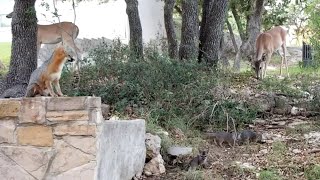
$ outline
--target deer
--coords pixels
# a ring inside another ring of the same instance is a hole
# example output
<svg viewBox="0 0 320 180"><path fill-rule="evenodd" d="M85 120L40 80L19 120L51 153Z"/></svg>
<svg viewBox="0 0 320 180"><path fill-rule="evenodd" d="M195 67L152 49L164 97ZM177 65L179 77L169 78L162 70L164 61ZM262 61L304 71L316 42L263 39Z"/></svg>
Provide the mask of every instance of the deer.
<svg viewBox="0 0 320 180"><path fill-rule="evenodd" d="M256 76L257 79L261 79L265 78L266 74L266 70L271 60L272 54L273 56L274 51L278 51L281 57L280 76L282 76L282 69L283 63L285 60L286 72L287 70L287 75L289 78L288 65L286 55L286 40L287 32L283 27L279 26L275 26L269 30L262 33L258 35L255 46L256 47L256 51L252 62L252 68L254 69ZM279 51L280 47L281 47L283 51L283 55L281 55Z"/></svg>
<svg viewBox="0 0 320 180"><path fill-rule="evenodd" d="M77 46L76 46L74 41L77 37L79 33L79 29L78 26L71 22L61 22L59 23L55 23L47 25L43 25L37 24L38 31L37 32L37 53L39 56L39 51L42 44L57 44L61 42L68 46L68 47L72 48L75 53L77 57L75 61L74 65L78 66L78 61L80 56L79 56L81 52ZM12 12L8 14L7 13L6 18L12 18L14 12Z"/></svg>

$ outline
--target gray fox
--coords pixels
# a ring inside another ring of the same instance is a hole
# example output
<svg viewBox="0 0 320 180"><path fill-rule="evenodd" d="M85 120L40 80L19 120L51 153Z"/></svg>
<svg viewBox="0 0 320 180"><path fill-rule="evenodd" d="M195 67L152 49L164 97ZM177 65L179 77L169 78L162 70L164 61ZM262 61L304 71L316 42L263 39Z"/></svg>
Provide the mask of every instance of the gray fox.
<svg viewBox="0 0 320 180"><path fill-rule="evenodd" d="M60 46L55 49L55 50L50 59L46 61L31 74L25 97L33 97L38 95L47 96L49 95L53 97L62 96L64 96L63 95L61 91L59 82L63 67L66 61L67 61L71 62L75 60L67 53L63 47L64 46ZM56 94L53 89L52 82L55 87L57 94Z"/></svg>
<svg viewBox="0 0 320 180"><path fill-rule="evenodd" d="M227 142L230 147L234 147L236 145L237 137L236 133L232 132L234 133L224 132L217 132L215 133L206 133L204 134L208 137L206 138L213 138L214 142L219 146L222 147L223 142Z"/></svg>
<svg viewBox="0 0 320 180"><path fill-rule="evenodd" d="M194 170L199 166L200 166L204 167L207 163L207 157L208 151L201 151L198 155L191 160L189 164L189 170L192 169L190 170Z"/></svg>
<svg viewBox="0 0 320 180"><path fill-rule="evenodd" d="M246 130L242 131L242 132L238 134L237 141L238 139L239 144L243 144L245 141L247 145L248 144L251 142L261 142L262 138L262 135L253 131L249 130Z"/></svg>

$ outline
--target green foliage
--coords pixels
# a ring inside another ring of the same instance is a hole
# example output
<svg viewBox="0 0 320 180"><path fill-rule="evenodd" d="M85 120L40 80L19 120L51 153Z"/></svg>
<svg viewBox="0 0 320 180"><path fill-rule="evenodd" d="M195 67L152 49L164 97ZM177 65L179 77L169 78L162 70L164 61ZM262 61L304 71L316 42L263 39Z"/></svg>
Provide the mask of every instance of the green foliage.
<svg viewBox="0 0 320 180"><path fill-rule="evenodd" d="M311 33L310 41L312 45L313 55L314 59L313 60L313 65L318 68L320 67L320 33L319 35L320 27L320 8L319 3L320 5L320 0L311 0L310 3L309 7L308 5L307 11L309 15L309 19L308 23Z"/></svg>
<svg viewBox="0 0 320 180"><path fill-rule="evenodd" d="M0 42L0 59L2 63L4 63L7 67L10 63L11 51L11 42Z"/></svg>
<svg viewBox="0 0 320 180"><path fill-rule="evenodd" d="M261 171L259 176L259 180L280 180L283 178L279 177L279 175L277 173L271 170L265 170Z"/></svg>
<svg viewBox="0 0 320 180"><path fill-rule="evenodd" d="M306 170L305 175L305 177L309 180L316 180L320 179L320 165L318 164L316 165L315 165L312 167Z"/></svg>
<svg viewBox="0 0 320 180"><path fill-rule="evenodd" d="M205 180L205 173L203 171L197 170L191 170L185 173L185 175L184 180Z"/></svg>
<svg viewBox="0 0 320 180"><path fill-rule="evenodd" d="M288 8L291 1L289 0L284 0L280 1L274 0L268 0L266 4L265 3L266 10L263 17L263 21L262 24L265 30L268 30L275 26L282 25L286 24L290 17L290 15L288 12L289 9Z"/></svg>
<svg viewBox="0 0 320 180"><path fill-rule="evenodd" d="M273 78L274 77L265 77L267 78L263 79L262 83L258 84L258 87L256 88L266 90L270 92L284 93L290 96L299 96L301 92L301 91L296 88L297 87L292 86L293 80L288 78L286 78L282 80Z"/></svg>
<svg viewBox="0 0 320 180"><path fill-rule="evenodd" d="M134 105L138 107L136 114L140 117L145 118L150 125L147 125L149 131L157 131L159 126L168 129L171 127L177 127L186 132L190 129L197 128L201 130L205 126L209 124L219 127L225 127L227 118L229 118L229 125L232 117L238 123L249 122L256 117L256 112L255 107L250 106L245 103L231 100L219 93L218 89L229 87L229 83L232 78L228 73L213 70L202 64L194 62L182 62L170 59L165 55L159 54L157 50L153 47L147 47L145 50L145 60L138 60L130 56L130 51L128 47L118 42L115 42L111 45L104 45L94 50L91 54L92 60L85 62L87 65L83 66L81 70L81 76L79 89L74 88L72 83L73 77L67 70L63 72L61 82L64 91L70 96L100 96L103 102L112 105L117 113L123 114L124 110L127 105Z"/></svg>

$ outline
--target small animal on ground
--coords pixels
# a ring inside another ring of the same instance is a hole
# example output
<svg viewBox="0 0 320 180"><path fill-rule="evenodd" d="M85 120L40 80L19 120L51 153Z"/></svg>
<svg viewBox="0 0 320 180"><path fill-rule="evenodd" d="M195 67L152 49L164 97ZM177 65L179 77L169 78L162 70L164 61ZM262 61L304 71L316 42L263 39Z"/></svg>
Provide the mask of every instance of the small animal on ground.
<svg viewBox="0 0 320 180"><path fill-rule="evenodd" d="M29 82L26 93L25 97L33 97L39 95L46 96L50 95L51 97L64 96L61 90L59 81L60 79L63 67L66 61L72 62L74 60L66 51L63 46L59 45L55 50L52 56L31 74ZM52 84L53 84L57 92L57 94L54 92Z"/></svg>
<svg viewBox="0 0 320 180"><path fill-rule="evenodd" d="M221 145L225 142L231 147L233 148L237 143L236 140L237 142L237 134L233 132L232 133L221 131L223 132L209 133L205 133L205 136L208 138L212 138L217 145L221 147L223 146Z"/></svg>
<svg viewBox="0 0 320 180"><path fill-rule="evenodd" d="M189 166L189 170L194 170L198 168L196 167L205 167L207 164L207 159L208 151L200 151L200 153L190 161Z"/></svg>
<svg viewBox="0 0 320 180"><path fill-rule="evenodd" d="M249 144L251 142L258 143L256 142L261 142L262 138L262 134L254 132L255 131L249 130L243 130L240 134L239 132L237 139L239 144L243 144L244 143Z"/></svg>

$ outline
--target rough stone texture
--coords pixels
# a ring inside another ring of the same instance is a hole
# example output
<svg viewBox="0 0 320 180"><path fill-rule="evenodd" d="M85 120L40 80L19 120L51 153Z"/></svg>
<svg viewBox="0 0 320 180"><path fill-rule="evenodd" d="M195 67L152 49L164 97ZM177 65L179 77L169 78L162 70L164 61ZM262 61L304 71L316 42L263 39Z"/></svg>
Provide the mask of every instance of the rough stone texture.
<svg viewBox="0 0 320 180"><path fill-rule="evenodd" d="M43 146L51 146L53 145L53 141L52 128L50 127L43 126L38 125L38 126L17 127L17 134L18 144L23 145Z"/></svg>
<svg viewBox="0 0 320 180"><path fill-rule="evenodd" d="M191 154L192 152L192 147L185 147L175 146L171 146L173 147L169 147L167 151L168 154L175 156L184 155Z"/></svg>
<svg viewBox="0 0 320 180"><path fill-rule="evenodd" d="M58 98L52 98L48 99L47 106L47 110L50 111L63 111L78 110L82 110L86 108L86 103L85 105L86 99L86 97L76 97L78 98L70 97L60 97Z"/></svg>
<svg viewBox="0 0 320 180"><path fill-rule="evenodd" d="M143 170L144 165L146 156L145 135L145 120L122 120L116 121L110 120L104 122L100 138L98 156L98 170L97 179L104 180L129 180L136 175L141 175Z"/></svg>
<svg viewBox="0 0 320 180"><path fill-rule="evenodd" d="M57 153L52 162L51 166L50 171L49 170L50 175L57 175L69 170L83 165L86 164L95 159L95 155L88 154L80 150L69 145L63 141L61 140L55 140L55 145Z"/></svg>
<svg viewBox="0 0 320 180"><path fill-rule="evenodd" d="M101 109L99 108L94 108L96 109L91 109L89 113L89 121L91 122L95 122L96 124L100 124L102 123L104 119L102 115Z"/></svg>
<svg viewBox="0 0 320 180"><path fill-rule="evenodd" d="M49 161L52 155L52 153L46 149L42 149L31 147L3 146L5 147L0 147L0 151L8 157L15 163L17 164L28 172L33 176L37 178L38 179L43 179L47 169Z"/></svg>
<svg viewBox="0 0 320 180"><path fill-rule="evenodd" d="M147 163L144 168L144 174L148 176L155 175L153 176L157 176L161 174L165 173L164 159L163 161L161 154L158 154L158 155Z"/></svg>
<svg viewBox="0 0 320 180"><path fill-rule="evenodd" d="M87 110L80 110L76 111L49 111L46 113L46 117L48 121L73 121L77 120L78 121L82 121L89 120L89 115Z"/></svg>
<svg viewBox="0 0 320 180"><path fill-rule="evenodd" d="M96 167L96 163L94 162L90 162L90 163L74 168L66 172L60 174L55 177L50 178L50 179L55 180L93 180L94 178L94 168Z"/></svg>
<svg viewBox="0 0 320 180"><path fill-rule="evenodd" d="M74 136L67 136L63 137L63 139L66 143L73 147L82 151L88 154L96 154L96 148L97 150L96 143L96 139L92 137Z"/></svg>
<svg viewBox="0 0 320 180"><path fill-rule="evenodd" d="M54 128L54 134L57 135L83 135L92 136L96 136L96 125L91 123L83 123L75 122L77 123L64 124L60 124L55 127Z"/></svg>
<svg viewBox="0 0 320 180"><path fill-rule="evenodd" d="M88 108L101 108L101 98L99 97L88 97L86 103Z"/></svg>
<svg viewBox="0 0 320 180"><path fill-rule="evenodd" d="M146 141L145 139L146 147L146 155L148 159L152 159L156 157L157 157L158 154L160 154L161 142L161 138L159 136L150 134L151 133L146 133Z"/></svg>
<svg viewBox="0 0 320 180"><path fill-rule="evenodd" d="M0 152L0 175L1 179L6 180L36 180L36 178L35 178L14 162L5 155L4 154Z"/></svg>
<svg viewBox="0 0 320 180"><path fill-rule="evenodd" d="M40 124L45 122L46 106L45 98L43 97L38 97L34 98L23 98L21 102L21 112L19 116L19 123L38 123Z"/></svg>
<svg viewBox="0 0 320 180"><path fill-rule="evenodd" d="M6 99L2 99L0 102L0 119L7 117L17 117L20 111L20 101L16 100Z"/></svg>
<svg viewBox="0 0 320 180"><path fill-rule="evenodd" d="M14 135L15 125L14 121L7 120L3 120L1 121L0 122L0 143L15 143L14 140Z"/></svg>

